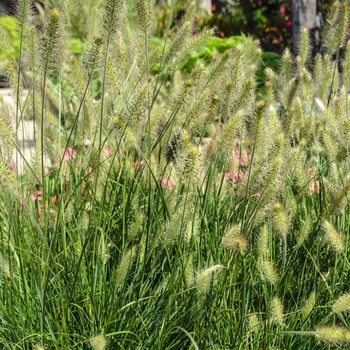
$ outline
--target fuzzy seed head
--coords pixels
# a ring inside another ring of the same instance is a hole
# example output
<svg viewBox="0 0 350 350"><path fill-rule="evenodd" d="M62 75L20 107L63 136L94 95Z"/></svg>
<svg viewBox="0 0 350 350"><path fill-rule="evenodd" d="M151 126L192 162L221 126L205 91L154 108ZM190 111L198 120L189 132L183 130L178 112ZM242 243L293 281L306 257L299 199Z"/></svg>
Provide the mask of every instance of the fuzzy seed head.
<svg viewBox="0 0 350 350"><path fill-rule="evenodd" d="M309 297L305 303L305 305L302 311L302 320L303 322L307 319L311 312L315 304L316 297L316 293L314 292L312 292Z"/></svg>
<svg viewBox="0 0 350 350"><path fill-rule="evenodd" d="M193 262L192 255L190 255L186 263L186 265L184 273L185 282L187 286L191 286L189 285L193 284L193 276L194 278L193 269Z"/></svg>
<svg viewBox="0 0 350 350"><path fill-rule="evenodd" d="M102 45L103 43L103 39L101 35L98 35L93 38L93 43L92 41L91 48L87 51L87 55L84 59L84 63L87 69L91 71L95 70L99 64Z"/></svg>
<svg viewBox="0 0 350 350"><path fill-rule="evenodd" d="M272 321L278 325L282 326L283 324L283 306L279 298L275 297L274 297L272 301L271 307L271 311Z"/></svg>
<svg viewBox="0 0 350 350"><path fill-rule="evenodd" d="M119 18L121 11L121 7L123 3L123 1L117 0L106 0L105 3L105 10L104 17L103 26L106 32L106 36L108 36L108 34L112 34L116 32L118 25Z"/></svg>
<svg viewBox="0 0 350 350"><path fill-rule="evenodd" d="M115 283L117 287L118 286L122 284L126 278L129 270L133 262L135 256L136 250L136 246L133 246L133 247L125 252L122 257L120 263L116 272L116 279Z"/></svg>
<svg viewBox="0 0 350 350"><path fill-rule="evenodd" d="M278 184L280 179L280 175L282 168L284 162L282 157L280 156L276 156L271 162L269 166L265 169L264 170L266 174L264 178L262 180L262 186L265 186L263 187L269 190L265 191L265 197L267 193L268 194L271 195L277 191L279 187Z"/></svg>
<svg viewBox="0 0 350 350"><path fill-rule="evenodd" d="M167 223L165 233L164 231L163 241L166 246L171 246L177 243L180 236L181 230L182 222L184 215L183 210L178 210L178 211L174 213L170 221Z"/></svg>
<svg viewBox="0 0 350 350"><path fill-rule="evenodd" d="M262 273L267 282L274 284L278 281L278 275L273 265L269 260L265 259L264 259L260 261L259 266Z"/></svg>
<svg viewBox="0 0 350 350"><path fill-rule="evenodd" d="M132 241L136 238L144 222L144 216L141 212L136 219L136 221L131 224L129 229L128 232L128 238Z"/></svg>
<svg viewBox="0 0 350 350"><path fill-rule="evenodd" d="M214 285L215 281L214 276L215 272L219 271L225 268L223 265L218 264L211 267L198 272L195 278L195 284L200 295L206 295L209 291L211 286Z"/></svg>
<svg viewBox="0 0 350 350"><path fill-rule="evenodd" d="M192 237L196 237L198 232L199 224L199 220L197 216L195 214L195 218L191 220L191 221L187 226L185 231L185 235L184 235L186 242L189 242Z"/></svg>
<svg viewBox="0 0 350 350"><path fill-rule="evenodd" d="M347 199L350 191L350 180L346 179L344 186L336 191L335 192L332 197L332 203L329 212L330 215L336 214L342 211L347 203Z"/></svg>
<svg viewBox="0 0 350 350"><path fill-rule="evenodd" d="M343 1L345 2L342 2L341 7L339 12L340 14L338 27L336 33L336 40L337 38L336 49L337 49L343 46L344 45L349 25L349 6L347 1Z"/></svg>
<svg viewBox="0 0 350 350"><path fill-rule="evenodd" d="M311 229L311 220L308 216L305 221L302 224L300 228L299 234L296 239L297 239L297 245L300 246L303 244L308 237L309 233Z"/></svg>
<svg viewBox="0 0 350 350"><path fill-rule="evenodd" d="M4 160L0 159L0 188L5 192L11 195L19 196L18 187L19 182L18 181L15 173L8 165Z"/></svg>
<svg viewBox="0 0 350 350"><path fill-rule="evenodd" d="M248 319L248 323L249 331L252 332L256 333L260 333L260 329L261 329L259 320L256 314L251 314Z"/></svg>
<svg viewBox="0 0 350 350"><path fill-rule="evenodd" d="M222 244L224 248L232 250L234 252L241 252L247 249L248 245L247 239L245 238L243 234L240 233L240 229L241 229L240 225L235 225L230 231L226 233L226 234L222 239Z"/></svg>
<svg viewBox="0 0 350 350"><path fill-rule="evenodd" d="M9 264L7 260L0 252L0 270L2 270L5 275L10 278L11 276Z"/></svg>
<svg viewBox="0 0 350 350"><path fill-rule="evenodd" d="M183 180L187 182L187 179L191 180L190 181L194 180L199 168L200 162L200 154L198 148L194 146L191 146L188 151L186 155L182 165L183 167Z"/></svg>
<svg viewBox="0 0 350 350"><path fill-rule="evenodd" d="M284 238L286 237L289 230L289 221L288 216L283 206L279 203L275 203L273 206L273 226L276 231L280 236Z"/></svg>
<svg viewBox="0 0 350 350"><path fill-rule="evenodd" d="M45 348L40 344L36 344L34 347L35 350L45 350Z"/></svg>
<svg viewBox="0 0 350 350"><path fill-rule="evenodd" d="M258 255L260 259L264 259L263 258L268 256L269 255L268 244L268 240L269 238L268 233L268 229L266 224L262 227L258 240Z"/></svg>
<svg viewBox="0 0 350 350"><path fill-rule="evenodd" d="M322 326L317 328L316 329L315 334L316 338L320 339L322 341L333 344L337 345L346 344L350 344L350 330L341 327L335 326Z"/></svg>
<svg viewBox="0 0 350 350"><path fill-rule="evenodd" d="M49 15L44 33L41 44L41 53L42 67L55 68L59 66L61 62L58 58L62 58L62 49L60 46L60 31L61 33L60 24L61 13L57 10L53 10Z"/></svg>
<svg viewBox="0 0 350 350"><path fill-rule="evenodd" d="M19 23L21 27L23 27L29 22L29 18L31 15L31 1L27 0L23 0L17 2L16 16Z"/></svg>
<svg viewBox="0 0 350 350"><path fill-rule="evenodd" d="M100 241L100 258L103 265L105 265L110 257L108 251L108 245L106 241L104 233L102 231Z"/></svg>
<svg viewBox="0 0 350 350"><path fill-rule="evenodd" d="M350 311L350 294L345 294L343 295L337 299L337 301L333 304L332 308L333 312L337 313L348 312Z"/></svg>
<svg viewBox="0 0 350 350"><path fill-rule="evenodd" d="M98 334L90 340L92 346L94 350L103 350L106 348L107 342L105 336L102 334Z"/></svg>
<svg viewBox="0 0 350 350"><path fill-rule="evenodd" d="M243 114L243 112L239 110L234 116L230 117L228 121L225 124L220 135L217 146L220 149L228 149L232 148L236 140L237 131L239 126L240 126Z"/></svg>
<svg viewBox="0 0 350 350"><path fill-rule="evenodd" d="M300 68L305 65L307 60L309 56L309 34L307 29L305 28L304 27L301 31L300 35L299 48L299 55L297 60Z"/></svg>
<svg viewBox="0 0 350 350"><path fill-rule="evenodd" d="M292 79L293 75L293 60L292 55L289 49L286 49L283 54L282 59L282 63L281 72L284 77L285 77L286 81L288 81Z"/></svg>
<svg viewBox="0 0 350 350"><path fill-rule="evenodd" d="M323 223L323 229L325 233L325 239L327 243L331 245L335 252L339 253L344 251L344 243L343 236L337 232L333 225L328 221L325 220Z"/></svg>

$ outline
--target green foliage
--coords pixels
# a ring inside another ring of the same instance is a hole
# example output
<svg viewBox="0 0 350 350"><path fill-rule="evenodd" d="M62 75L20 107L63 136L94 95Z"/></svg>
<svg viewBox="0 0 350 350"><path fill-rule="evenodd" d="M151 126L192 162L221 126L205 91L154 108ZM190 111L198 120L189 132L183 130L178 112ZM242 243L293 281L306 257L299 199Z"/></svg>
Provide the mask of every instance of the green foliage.
<svg viewBox="0 0 350 350"><path fill-rule="evenodd" d="M283 55L279 69L264 68L266 94L259 96L257 79L262 53L257 43L248 38L246 43L213 39L211 29L198 34L192 26L192 6L176 28L168 29L162 42L155 40L152 34L154 19L150 2L106 2L97 10L115 11L118 6L118 19L107 14L96 18L97 25L86 37L86 50L80 55L66 56L64 50L75 37L66 24L70 17L69 12L51 12L42 33L30 27L22 55L30 54L30 70L20 61L10 76L16 99L12 109L0 102L1 147L0 152L0 342L3 349L190 349L264 349L273 347L284 349L328 349L327 343L348 346L350 327L346 314L349 309L349 203L350 177L348 103L348 79L341 79L328 54L316 58L315 69L310 70L305 39L299 55L295 60L287 50ZM24 158L24 147L15 137L25 116L33 119L36 146L31 158ZM206 45L213 53L209 60L196 64L188 72L182 69L183 62ZM31 73L32 88L22 89L21 72ZM338 23L333 40L337 43L345 28ZM39 51L36 45L39 39L45 43ZM82 14L97 11L93 7Z"/></svg>
<svg viewBox="0 0 350 350"><path fill-rule="evenodd" d="M211 12L209 13L203 10L199 12L196 18L199 28L216 27L219 37L228 37L241 34L250 35L260 41L263 51L270 51L279 53L283 53L284 49L292 46L292 1L282 0L271 0L257 1L236 0L232 1L213 1ZM325 18L335 2L331 0L317 0L317 12L322 14L323 18ZM326 45L329 40L326 35L323 40Z"/></svg>
<svg viewBox="0 0 350 350"><path fill-rule="evenodd" d="M2 42L2 49L0 53L0 61L4 61L12 57L17 58L18 56L20 38L19 38L17 22L15 18L7 16L0 15L1 38Z"/></svg>
<svg viewBox="0 0 350 350"><path fill-rule="evenodd" d="M251 38L250 38L243 35L239 36L235 36L225 39L213 36L207 39L204 45L198 48L195 52L191 53L190 57L183 63L182 68L183 72L188 72L193 69L197 65L208 64L214 56L218 53L224 53L225 51L233 48L240 44L247 48L257 45Z"/></svg>

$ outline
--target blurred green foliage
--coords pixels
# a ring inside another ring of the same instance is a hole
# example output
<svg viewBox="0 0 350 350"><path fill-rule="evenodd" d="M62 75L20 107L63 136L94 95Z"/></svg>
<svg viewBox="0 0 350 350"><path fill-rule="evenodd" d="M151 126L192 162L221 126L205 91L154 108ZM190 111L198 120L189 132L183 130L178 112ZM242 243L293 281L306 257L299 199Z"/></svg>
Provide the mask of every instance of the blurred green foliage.
<svg viewBox="0 0 350 350"><path fill-rule="evenodd" d="M4 29L3 33L3 37L1 38L2 44L2 50L0 50L0 61L4 61L12 57L17 58L19 50L19 34L17 30L17 22L15 18L7 16L0 15L0 26Z"/></svg>
<svg viewBox="0 0 350 350"><path fill-rule="evenodd" d="M210 27L215 27L217 30L217 36L224 38L240 35L243 33L259 40L263 51L272 51L281 54L287 47L291 48L292 42L292 0L232 0L228 1L216 0L212 0L212 8L210 12L203 8L198 8L195 18L195 27L199 30ZM170 4L157 6L157 18L158 22L155 35L161 37L163 36L166 28L166 24L170 15ZM332 0L317 0L317 12L321 12L324 18L327 14L333 2ZM176 7L176 15L174 18L178 20L181 14L181 5L185 9L184 1L179 1Z"/></svg>
<svg viewBox="0 0 350 350"><path fill-rule="evenodd" d="M221 53L240 44L247 46L254 40L258 40L263 51L259 68L257 74L257 81L262 84L265 78L264 67L270 67L277 71L279 64L279 56L286 48L291 46L291 1L271 0L248 0L221 2L213 0L213 6L211 12L199 7L195 14L193 23L194 33L210 27L216 27L216 36L211 38L201 47L190 55L184 62L182 66L182 72L189 72L197 65L206 65L217 53ZM67 24L70 32L69 51L73 54L79 56L85 52L86 41L89 34L88 19L90 15L88 9L91 8L92 0L87 0L84 6L79 7L79 11L71 11ZM15 18L6 16L0 16L0 25L4 27L7 34L4 45L5 49L0 51L0 61L4 66L4 61L18 58L19 40ZM163 45L164 35L167 29L171 15L170 3L162 4L155 7L156 21L153 26L153 36L150 43L155 46ZM174 27L176 23L182 20L183 11L187 8L186 1L181 0L176 2L175 11L170 28ZM318 2L319 10L326 12L331 2L330 0L323 0ZM59 1L51 0L47 2L47 8L56 7L64 11L63 5ZM98 7L100 0L94 3L94 8ZM156 65L152 72L157 73Z"/></svg>
<svg viewBox="0 0 350 350"><path fill-rule="evenodd" d="M227 38L212 37L207 40L205 45L201 47L190 55L190 57L186 60L182 66L182 70L185 72L188 72L193 69L196 65L201 64L208 64L213 57L217 53L222 53L229 49L236 47L239 43L245 47L248 47L254 44L254 40L250 37L243 35L239 36L234 36Z"/></svg>

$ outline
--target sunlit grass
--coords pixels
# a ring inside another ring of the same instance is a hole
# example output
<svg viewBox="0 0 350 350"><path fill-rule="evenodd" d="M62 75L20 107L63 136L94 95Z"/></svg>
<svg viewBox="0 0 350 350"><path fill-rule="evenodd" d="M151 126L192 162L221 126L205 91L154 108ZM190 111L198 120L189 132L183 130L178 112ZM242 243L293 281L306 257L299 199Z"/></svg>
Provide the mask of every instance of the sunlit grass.
<svg viewBox="0 0 350 350"><path fill-rule="evenodd" d="M230 52L216 56L208 66L198 66L186 75L180 72L181 63L211 32L194 35L190 25L192 6L177 30L170 30L167 45L150 49L149 42L152 31L152 9L146 0L137 5L132 1L125 6L118 1L107 1L104 9L109 15L97 17L97 25L88 36L87 50L80 59L62 53L62 63L44 55L45 60L34 61L32 70L33 88L26 91L28 98L17 112L19 120L26 114L38 122L36 151L20 176L10 165L7 149L2 145L0 165L1 206L0 263L0 344L3 349L255 349L318 349L349 343L348 299L349 251L349 162L346 78L333 95L328 94L339 77L322 74L335 64L327 55L318 58L315 69L311 69L305 33L296 69L289 51L284 54L280 73L267 70L266 95L257 99L255 76L261 53L257 43L251 42L247 48L239 45ZM62 37L52 34L58 47L65 47L71 33L65 25L71 17L64 11L60 13ZM18 146L5 131L0 140L21 158ZM0 126L8 126L9 113L3 108L0 115ZM342 15L343 7L334 16L334 29L340 31L337 18ZM138 23L129 20L130 10L138 13ZM26 41L32 54L36 48ZM119 16L109 16L115 10Z"/></svg>

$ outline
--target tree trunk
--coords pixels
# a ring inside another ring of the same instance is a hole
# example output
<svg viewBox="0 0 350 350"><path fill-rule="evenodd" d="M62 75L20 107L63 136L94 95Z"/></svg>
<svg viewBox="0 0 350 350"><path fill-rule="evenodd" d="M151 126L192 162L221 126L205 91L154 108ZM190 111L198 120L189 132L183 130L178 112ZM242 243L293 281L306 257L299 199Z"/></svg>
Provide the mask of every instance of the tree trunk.
<svg viewBox="0 0 350 350"><path fill-rule="evenodd" d="M297 55L298 47L299 36L301 28L306 28L310 32L311 29L315 27L316 16L317 2L316 0L292 0L292 8L293 24L292 28L293 44L293 53Z"/></svg>

